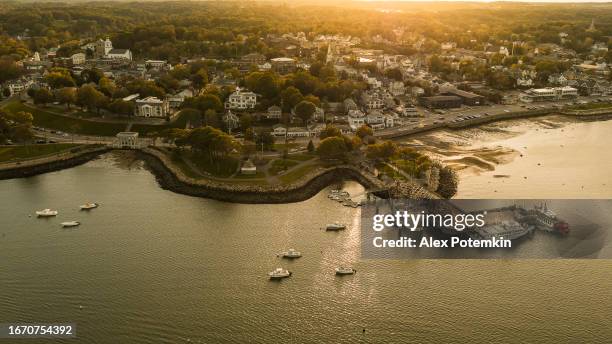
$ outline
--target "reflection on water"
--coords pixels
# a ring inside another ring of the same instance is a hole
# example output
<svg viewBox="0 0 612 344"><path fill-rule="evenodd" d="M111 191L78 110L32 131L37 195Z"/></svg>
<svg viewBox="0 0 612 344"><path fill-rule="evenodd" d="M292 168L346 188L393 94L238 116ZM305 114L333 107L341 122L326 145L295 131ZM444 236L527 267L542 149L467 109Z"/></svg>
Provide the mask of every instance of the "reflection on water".
<svg viewBox="0 0 612 344"><path fill-rule="evenodd" d="M460 186L457 198L574 198L587 199L610 198L612 190L609 174L612 169L612 162L607 153L612 143L612 120L587 122L555 116L542 119L530 119L496 123L477 128L452 132L442 131L422 136L405 143L417 146L460 171Z"/></svg>
<svg viewBox="0 0 612 344"><path fill-rule="evenodd" d="M606 342L612 335L608 322L612 305L612 262L601 260L528 260L360 260L359 209L348 208L329 200L325 191L304 202L281 205L238 205L185 196L160 189L150 173L128 156L107 155L100 159L74 168L25 179L0 181L0 322L75 322L79 330L74 343L241 343L251 342L336 343L424 343L505 342L553 343L562 342ZM269 283L265 274L279 266L290 269L295 275L279 283ZM28 216L42 207L60 210L58 218L43 220ZM304 257L293 261L282 260L275 255L289 248L300 250ZM359 271L354 276L335 277L333 269L340 265L351 265ZM346 231L327 232L321 228L332 220L350 224ZM81 213L77 207L86 201L102 203L99 209ZM77 229L63 230L58 223L68 220L80 220L83 224ZM355 183L346 183L354 195L362 188ZM55 343L47 339L27 343Z"/></svg>

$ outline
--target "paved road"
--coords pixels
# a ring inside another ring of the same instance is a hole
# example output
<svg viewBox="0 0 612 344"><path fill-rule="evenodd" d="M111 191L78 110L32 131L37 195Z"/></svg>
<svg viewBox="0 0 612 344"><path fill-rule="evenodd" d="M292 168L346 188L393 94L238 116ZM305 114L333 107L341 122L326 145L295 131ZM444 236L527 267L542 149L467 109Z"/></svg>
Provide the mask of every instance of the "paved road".
<svg viewBox="0 0 612 344"><path fill-rule="evenodd" d="M612 96L592 96L590 97L582 97L572 100L553 101L549 102L526 103L522 103L507 105L469 106L464 106L460 108L444 110L444 114L438 114L426 109L420 109L425 116L421 118L404 119L405 124L398 127L376 131L374 136L379 136L400 133L403 131L410 131L419 128L440 124L446 124L451 123L461 117L473 115L485 116L485 114L492 115L498 115L503 113L527 111L531 108L555 110L555 106L560 107L570 106L576 102L586 102L588 103L595 102L599 99L603 99L606 101L612 101Z"/></svg>

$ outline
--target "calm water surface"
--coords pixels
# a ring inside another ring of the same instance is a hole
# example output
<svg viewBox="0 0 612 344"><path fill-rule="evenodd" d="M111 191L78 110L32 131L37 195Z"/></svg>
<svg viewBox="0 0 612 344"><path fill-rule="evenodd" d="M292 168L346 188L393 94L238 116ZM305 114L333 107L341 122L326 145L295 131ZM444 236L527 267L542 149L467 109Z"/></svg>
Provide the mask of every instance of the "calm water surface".
<svg viewBox="0 0 612 344"><path fill-rule="evenodd" d="M238 205L190 197L160 189L152 175L138 161L112 154L75 168L24 179L0 181L0 322L76 322L78 338L66 343L350 343L423 343L508 342L551 343L610 342L612 337L612 260L360 260L359 210L346 208L327 199L325 191L304 202L282 205ZM269 282L265 274L280 265L291 270L295 276L280 282ZM29 217L35 210L49 207L61 211L55 220ZM336 220L351 224L347 231L335 233L325 232L321 227ZM342 264L354 266L359 272L353 276L335 277L332 269ZM293 261L280 260L276 254L290 248L301 250L303 257ZM78 205L88 201L100 202L103 206L88 213L78 212ZM78 219L83 224L77 229L61 229L59 222ZM350 182L344 186L352 193L362 193L361 186ZM23 341L30 343L62 342L45 339Z"/></svg>

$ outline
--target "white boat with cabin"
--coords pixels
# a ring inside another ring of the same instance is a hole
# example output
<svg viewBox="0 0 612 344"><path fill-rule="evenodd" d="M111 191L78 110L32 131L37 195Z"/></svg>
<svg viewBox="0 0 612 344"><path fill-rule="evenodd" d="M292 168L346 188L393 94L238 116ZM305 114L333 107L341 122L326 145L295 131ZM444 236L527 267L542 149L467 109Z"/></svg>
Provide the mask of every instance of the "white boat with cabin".
<svg viewBox="0 0 612 344"><path fill-rule="evenodd" d="M43 209L45 210L36 211L36 215L39 217L51 217L56 216L58 215L58 211L49 209Z"/></svg>
<svg viewBox="0 0 612 344"><path fill-rule="evenodd" d="M298 258L302 257L301 252L297 251L292 248L287 251L282 253L282 257L284 258L288 258L292 259L294 258Z"/></svg>
<svg viewBox="0 0 612 344"><path fill-rule="evenodd" d="M292 274L291 272L285 269L281 268L277 268L273 271L268 273L269 278L272 279L281 279L286 278L291 276Z"/></svg>
<svg viewBox="0 0 612 344"><path fill-rule="evenodd" d="M336 275L351 275L356 273L357 272L355 269L348 267L341 267L343 266L335 268L335 271Z"/></svg>
<svg viewBox="0 0 612 344"><path fill-rule="evenodd" d="M326 229L326 230L331 231L343 230L346 229L346 225L338 222L335 222L331 224L327 224Z"/></svg>
<svg viewBox="0 0 612 344"><path fill-rule="evenodd" d="M87 203L85 204L80 206L80 209L83 210L88 210L93 209L98 207L100 205L97 203Z"/></svg>

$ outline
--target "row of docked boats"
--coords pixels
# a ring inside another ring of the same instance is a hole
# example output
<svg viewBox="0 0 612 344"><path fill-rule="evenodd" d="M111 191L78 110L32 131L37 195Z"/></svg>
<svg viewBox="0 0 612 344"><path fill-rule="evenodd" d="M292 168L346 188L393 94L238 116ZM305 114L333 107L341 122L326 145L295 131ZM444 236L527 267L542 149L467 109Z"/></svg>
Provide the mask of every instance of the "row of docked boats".
<svg viewBox="0 0 612 344"><path fill-rule="evenodd" d="M45 218L54 217L58 215L59 211L47 208L42 210L36 211L35 214L40 218ZM87 203L79 206L81 211L86 211L97 208L100 205L97 203ZM66 228L79 226L81 223L78 221L73 220L71 221L62 222L61 225Z"/></svg>
<svg viewBox="0 0 612 344"><path fill-rule="evenodd" d="M355 208L356 208L362 205L362 201L358 202L354 201L350 198L350 194L346 191L337 189L332 189L329 194L328 197L329 198L340 203L344 206Z"/></svg>

